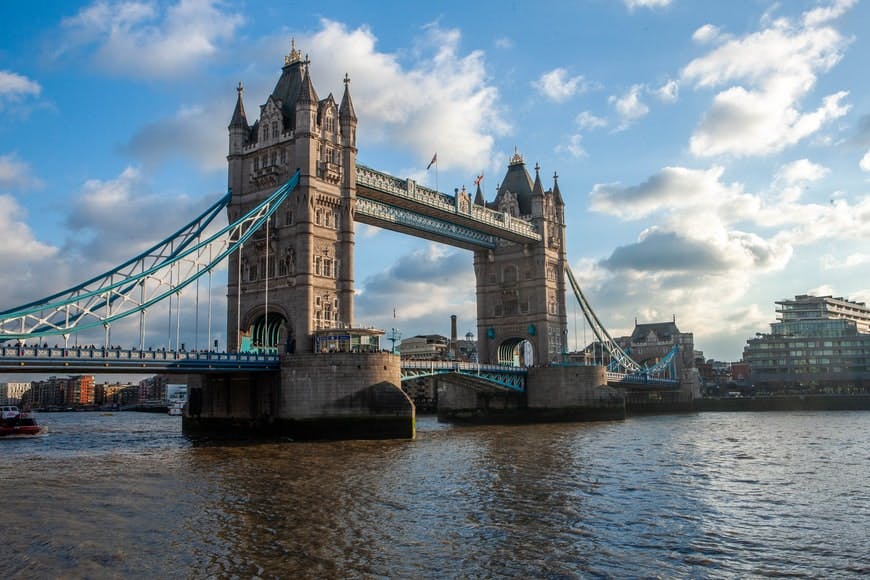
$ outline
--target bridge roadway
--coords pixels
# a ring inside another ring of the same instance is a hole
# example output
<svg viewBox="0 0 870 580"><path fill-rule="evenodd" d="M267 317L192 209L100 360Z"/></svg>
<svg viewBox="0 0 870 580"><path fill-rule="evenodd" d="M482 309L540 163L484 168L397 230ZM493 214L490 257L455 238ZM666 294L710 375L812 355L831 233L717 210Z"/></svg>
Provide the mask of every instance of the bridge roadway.
<svg viewBox="0 0 870 580"><path fill-rule="evenodd" d="M22 346L0 346L0 373L42 373L87 374L111 373L164 374L249 372L276 371L280 369L280 356L276 354L245 353L226 353L206 351L177 351L125 349L117 348ZM457 361L417 360L403 360L401 365L402 381L442 374L457 374L467 379L520 392L524 391L528 368ZM679 390L678 381L653 377L607 372L607 382L613 386L624 386L633 390Z"/></svg>
<svg viewBox="0 0 870 580"><path fill-rule="evenodd" d="M279 369L279 356L254 353L223 353L203 351L179 351L78 347L42 347L17 345L0 347L0 372L11 373L49 373L82 374L114 373L171 374L222 372L238 371L243 372L274 371Z"/></svg>

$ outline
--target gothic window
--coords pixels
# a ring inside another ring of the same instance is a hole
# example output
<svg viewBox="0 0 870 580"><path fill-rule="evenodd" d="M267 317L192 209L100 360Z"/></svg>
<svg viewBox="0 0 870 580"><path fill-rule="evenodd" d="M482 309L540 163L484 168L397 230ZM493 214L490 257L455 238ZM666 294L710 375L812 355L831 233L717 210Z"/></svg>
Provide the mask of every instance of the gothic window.
<svg viewBox="0 0 870 580"><path fill-rule="evenodd" d="M339 302L338 298L334 298L333 302L333 306L335 310L337 310L339 306Z"/></svg>
<svg viewBox="0 0 870 580"><path fill-rule="evenodd" d="M323 258L323 276L328 277L332 277L332 261L327 258Z"/></svg>
<svg viewBox="0 0 870 580"><path fill-rule="evenodd" d="M293 212L292 210L288 210L285 215L285 225L289 226L293 224Z"/></svg>
<svg viewBox="0 0 870 580"><path fill-rule="evenodd" d="M332 222L332 216L331 212L327 211L326 210L324 217L325 220L324 224L327 228L332 226L331 220Z"/></svg>
<svg viewBox="0 0 870 580"><path fill-rule="evenodd" d="M503 271L503 281L506 283L512 283L517 281L517 269L515 265L506 265Z"/></svg>
<svg viewBox="0 0 870 580"><path fill-rule="evenodd" d="M316 258L315 256L315 275L319 276L322 275L322 261L321 257L317 256Z"/></svg>
<svg viewBox="0 0 870 580"><path fill-rule="evenodd" d="M286 276L288 272L287 271L287 262L285 258L278 260L278 271L277 275L280 277Z"/></svg>
<svg viewBox="0 0 870 580"><path fill-rule="evenodd" d="M287 152L286 148L282 148L281 150L280 157L280 161L282 165L286 164L287 160Z"/></svg>
<svg viewBox="0 0 870 580"><path fill-rule="evenodd" d="M257 280L258 276L258 268L256 263L250 265L249 272L249 281L253 281Z"/></svg>
<svg viewBox="0 0 870 580"><path fill-rule="evenodd" d="M253 161L253 169L254 171L258 171L260 167L260 162L259 157L255 157Z"/></svg>
<svg viewBox="0 0 870 580"><path fill-rule="evenodd" d="M271 165L276 165L277 163L277 151L272 151L271 154Z"/></svg>
<svg viewBox="0 0 870 580"><path fill-rule="evenodd" d="M278 125L276 121L273 121L271 125L272 129L272 137L277 139L278 135Z"/></svg>
<svg viewBox="0 0 870 580"><path fill-rule="evenodd" d="M320 296L316 296L315 299L315 306L319 308L321 305L321 298Z"/></svg>
<svg viewBox="0 0 870 580"><path fill-rule="evenodd" d="M260 259L260 275L264 278L268 278L269 272L268 273L267 263L265 257L264 257Z"/></svg>

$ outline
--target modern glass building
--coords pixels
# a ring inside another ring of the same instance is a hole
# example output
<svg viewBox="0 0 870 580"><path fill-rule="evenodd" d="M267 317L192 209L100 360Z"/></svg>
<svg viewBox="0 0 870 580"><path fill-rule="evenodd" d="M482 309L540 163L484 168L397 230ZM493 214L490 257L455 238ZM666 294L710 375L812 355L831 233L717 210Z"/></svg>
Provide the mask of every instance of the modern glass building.
<svg viewBox="0 0 870 580"><path fill-rule="evenodd" d="M757 390L775 392L870 392L870 312L864 303L826 296L799 295L793 300L776 301L778 321L771 324L771 332L749 340L744 352L744 359L750 366L750 379Z"/></svg>

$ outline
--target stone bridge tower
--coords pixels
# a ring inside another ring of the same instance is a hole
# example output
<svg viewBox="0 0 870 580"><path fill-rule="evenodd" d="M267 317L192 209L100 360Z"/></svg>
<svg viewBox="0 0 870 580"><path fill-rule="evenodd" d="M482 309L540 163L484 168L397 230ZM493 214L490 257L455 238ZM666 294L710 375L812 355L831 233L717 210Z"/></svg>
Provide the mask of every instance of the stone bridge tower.
<svg viewBox="0 0 870 580"><path fill-rule="evenodd" d="M560 360L567 347L567 324L564 274L566 261L564 203L558 185L558 176L554 175L553 188L545 192L541 182L539 166L535 165L535 179L533 184L522 157L515 151L494 202L486 204L478 184L475 203L533 222L543 239L537 244L523 244L501 241L495 250L476 250L474 258L477 292L478 347L481 362L528 365L539 365Z"/></svg>
<svg viewBox="0 0 870 580"><path fill-rule="evenodd" d="M271 219L268 228L257 232L229 259L227 340L229 352L243 350L304 353L313 351L312 333L319 328L351 327L353 320L353 279L356 142L357 120L350 97L349 80L345 75L342 102L337 104L332 94L319 100L310 76L310 63L292 43L280 77L253 124L249 125L243 102L243 87L239 83L237 103L229 126L228 184L233 196L227 212L231 223L257 205L300 169L300 183Z"/></svg>

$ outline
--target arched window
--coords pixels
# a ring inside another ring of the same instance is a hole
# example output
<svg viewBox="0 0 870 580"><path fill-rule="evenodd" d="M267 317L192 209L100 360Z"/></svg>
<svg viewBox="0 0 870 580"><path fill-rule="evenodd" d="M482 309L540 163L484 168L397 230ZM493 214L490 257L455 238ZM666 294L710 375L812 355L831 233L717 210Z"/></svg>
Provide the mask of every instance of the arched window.
<svg viewBox="0 0 870 580"><path fill-rule="evenodd" d="M276 121L273 121L271 125L272 129L272 137L277 139L279 135L278 130L278 125Z"/></svg>

